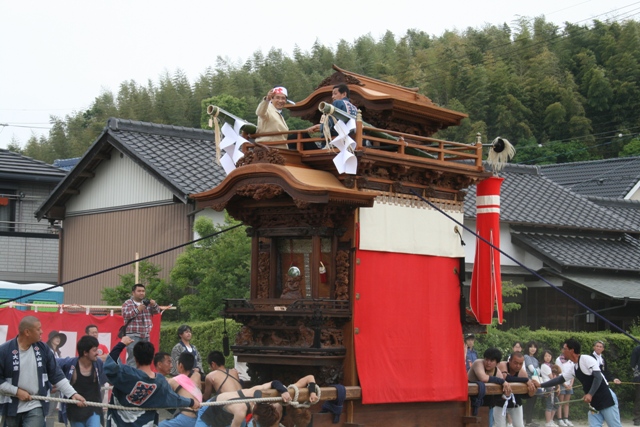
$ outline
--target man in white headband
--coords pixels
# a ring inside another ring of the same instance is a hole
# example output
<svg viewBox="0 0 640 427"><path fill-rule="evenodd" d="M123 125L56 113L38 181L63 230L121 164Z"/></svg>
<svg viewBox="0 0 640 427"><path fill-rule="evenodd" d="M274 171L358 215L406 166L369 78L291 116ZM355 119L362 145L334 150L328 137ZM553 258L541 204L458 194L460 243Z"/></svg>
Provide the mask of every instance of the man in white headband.
<svg viewBox="0 0 640 427"><path fill-rule="evenodd" d="M288 101L288 93L286 88L281 86L276 86L268 92L256 109L256 114L258 118L257 133L282 132L286 132L289 130L282 114L282 110ZM275 135L257 138L255 142L280 141L287 141L287 135ZM287 148L286 144L272 146L278 148Z"/></svg>

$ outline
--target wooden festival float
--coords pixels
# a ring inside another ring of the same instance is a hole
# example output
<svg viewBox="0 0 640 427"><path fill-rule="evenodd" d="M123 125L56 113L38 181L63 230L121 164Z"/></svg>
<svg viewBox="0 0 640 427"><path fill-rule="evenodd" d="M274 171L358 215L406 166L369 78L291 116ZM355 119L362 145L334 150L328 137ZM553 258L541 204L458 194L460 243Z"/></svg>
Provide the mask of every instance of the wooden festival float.
<svg viewBox="0 0 640 427"><path fill-rule="evenodd" d="M247 225L252 244L250 299L226 299L224 315L243 324L231 348L240 361L248 362L252 381L258 383L276 378L289 383L312 372L321 386L339 383L347 386L348 398L341 420L344 426L473 425L487 420L470 416L469 394L476 394L476 385L468 384L464 367L463 332L482 332L485 328L469 317L461 303L464 274L464 255L459 227L439 211L417 198L414 191L462 223L465 188L491 175L482 168L482 145L451 142L430 138L436 131L459 124L466 115L438 106L416 91L336 68L307 98L288 108L291 114L318 124L322 115L318 108L330 105L333 85L346 83L359 113L354 125L352 150L321 148L303 151L304 142L324 140L307 136L301 131L292 131L291 149L272 148L282 142L236 144L225 152L244 152L221 185L193 196L199 208L226 209L231 216ZM225 123L222 130L227 143L244 131L255 132L254 126L212 108ZM333 425L326 414L314 414L313 425ZM349 119L337 111L334 116Z"/></svg>

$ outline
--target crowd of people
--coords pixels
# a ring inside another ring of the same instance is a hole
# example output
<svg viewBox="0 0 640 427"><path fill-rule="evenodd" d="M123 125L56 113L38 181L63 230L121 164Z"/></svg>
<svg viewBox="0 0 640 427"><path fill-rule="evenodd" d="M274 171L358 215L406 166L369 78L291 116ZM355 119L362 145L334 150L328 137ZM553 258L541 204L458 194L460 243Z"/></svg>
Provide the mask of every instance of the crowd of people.
<svg viewBox="0 0 640 427"><path fill-rule="evenodd" d="M501 361L503 352L496 348L488 348L480 360L474 347L475 337L472 333L465 336L466 367L469 382L480 383L494 383L502 386L503 392L502 396L482 396L482 406L489 406L489 425L504 427L536 427L540 425L532 420L537 399L544 400L545 416L545 427L574 426L569 417L571 397L574 393L574 380L578 379L585 394L582 400L588 404L588 417L590 427L602 426L605 421L609 427L621 426L617 394L610 388L610 384L621 384L620 380L611 373L602 354L605 348L604 341L595 341L592 354L581 354L581 344L574 339L566 339L555 362L553 352L547 348L539 352L536 341L529 341L524 347L521 342L515 342L505 361ZM635 383L640 382L640 345L633 350L630 363ZM636 384L636 395L634 405L634 425L640 425L640 384ZM509 383L516 382L526 383L529 396L513 394Z"/></svg>
<svg viewBox="0 0 640 427"><path fill-rule="evenodd" d="M288 390L279 380L249 388L245 387L238 370L226 368L224 355L218 351L211 352L207 358L210 371L205 377L199 352L191 343L192 331L188 325L182 325L178 330L178 342L170 354L156 351L149 339L152 323L151 311L160 310L155 301L147 300L145 287L138 284L133 287L131 297L123 305L125 332L120 341L110 351L97 340L98 330L97 325L88 325L76 345L77 357L62 358L59 350L67 341L66 335L56 331L49 332L47 343L42 342L43 330L41 321L35 316L24 316L18 325L18 336L0 346L0 427L44 427L46 416L58 409L59 420L72 427L100 427L105 423L103 405L105 385L111 385L110 405L106 418L106 425L140 427L175 427L278 426L285 415L300 422L311 417L308 410L290 408L287 415L280 403L233 403L234 399L259 398L264 390L274 389L280 392L283 404L292 400ZM318 399L314 376L308 376L299 380L294 386L308 388L310 402L315 403ZM172 417L159 422L157 408L170 408L175 411ZM74 404L47 400L56 397L74 400ZM230 402L223 405L201 405L205 402ZM129 356L123 364L120 356L125 350Z"/></svg>

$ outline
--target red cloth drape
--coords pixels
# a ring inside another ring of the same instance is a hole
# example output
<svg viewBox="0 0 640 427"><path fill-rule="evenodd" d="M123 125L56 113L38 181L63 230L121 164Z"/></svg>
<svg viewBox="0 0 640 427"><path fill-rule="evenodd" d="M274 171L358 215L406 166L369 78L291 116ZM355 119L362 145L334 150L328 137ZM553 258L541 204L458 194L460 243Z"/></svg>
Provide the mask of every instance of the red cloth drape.
<svg viewBox="0 0 640 427"><path fill-rule="evenodd" d="M355 279L354 326L358 331L355 335L355 351L358 375L362 389L362 400L364 404L405 402L466 400L468 392L467 379L465 370L459 302L460 296L460 285L458 276L459 260L452 258L358 250L356 256L359 260L356 266Z"/></svg>
<svg viewBox="0 0 640 427"><path fill-rule="evenodd" d="M67 343L60 349L63 357L71 357L76 355L76 344L79 338L85 335L85 327L90 324L94 324L98 327L100 334L100 342L106 345L109 350L120 341L117 336L118 330L124 323L121 315L108 316L97 316L89 314L79 313L39 312L18 310L14 308L1 308L0 313L0 343L3 343L17 336L19 323L24 316L31 315L37 317L42 324L43 334L41 338L43 342L47 341L49 332L54 330L64 333L67 337ZM158 352L161 321L161 315L154 315L150 339Z"/></svg>
<svg viewBox="0 0 640 427"><path fill-rule="evenodd" d="M471 309L480 324L486 325L491 324L494 311L496 309L499 323L503 323L500 259L500 252L476 237L476 248L470 293L470 301ZM477 187L476 208L477 234L499 249L500 243L500 187L504 179L497 177L491 177L478 183Z"/></svg>

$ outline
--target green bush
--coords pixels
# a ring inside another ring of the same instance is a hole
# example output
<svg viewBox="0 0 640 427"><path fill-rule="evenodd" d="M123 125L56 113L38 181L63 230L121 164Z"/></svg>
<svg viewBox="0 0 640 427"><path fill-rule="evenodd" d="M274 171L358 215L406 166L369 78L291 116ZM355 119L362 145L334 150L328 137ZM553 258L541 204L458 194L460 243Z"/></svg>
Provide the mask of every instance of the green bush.
<svg viewBox="0 0 640 427"><path fill-rule="evenodd" d="M196 346L202 358L205 372L209 372L209 367L206 361L207 355L214 350L223 351L222 343L224 327L224 319L215 319L217 320L202 322L191 322L187 324L192 328L193 335L191 343ZM177 330L182 323L176 322L163 322L160 335L160 351L164 351L170 353L172 349L179 340ZM226 324L230 345L233 345L235 337L241 326L242 325L231 320L227 319ZM226 358L226 366L230 368L234 366L233 354Z"/></svg>
<svg viewBox="0 0 640 427"><path fill-rule="evenodd" d="M543 350L551 350L555 360L560 354L563 342L570 337L579 341L582 347L581 354L590 355L593 351L593 345L598 340L602 340L605 344L604 358L611 373L623 382L633 382L630 366L630 355L637 343L622 334L604 331L596 332L572 332L547 330L543 328L533 331L525 327L503 331L490 327L487 334L476 336L476 343L475 348L480 358L487 348L494 347L502 350L504 360L510 352L515 341L521 341L524 348L528 341L534 340L538 345L536 356L540 357ZM634 397L634 386L630 384L617 385L610 383L612 390L617 394L622 415L626 418L631 416ZM578 403L572 404L571 415L578 419L586 418L586 405ZM581 385L576 381L575 393L571 400L580 398L584 395ZM544 407L538 398L537 415L539 419L543 419Z"/></svg>

